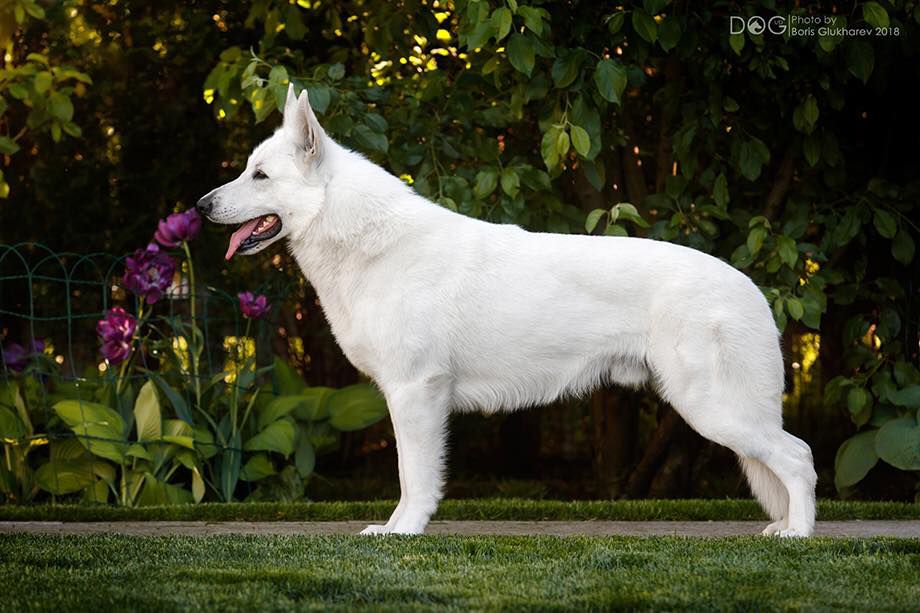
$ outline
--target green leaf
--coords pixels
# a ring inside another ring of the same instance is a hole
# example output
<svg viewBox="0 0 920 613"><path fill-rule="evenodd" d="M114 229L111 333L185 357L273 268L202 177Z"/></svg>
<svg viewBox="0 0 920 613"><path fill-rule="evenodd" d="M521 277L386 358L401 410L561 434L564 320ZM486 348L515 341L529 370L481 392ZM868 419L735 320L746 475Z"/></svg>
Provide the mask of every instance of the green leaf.
<svg viewBox="0 0 920 613"><path fill-rule="evenodd" d="M67 400L56 403L53 407L54 411L69 428L80 438L80 442L93 454L122 464L127 446L123 441L125 425L120 415L112 409L104 405L76 400Z"/></svg>
<svg viewBox="0 0 920 613"><path fill-rule="evenodd" d="M285 360L276 356L273 363L272 378L274 387L278 394L283 395L294 395L299 394L307 389L307 385L298 372Z"/></svg>
<svg viewBox="0 0 920 613"><path fill-rule="evenodd" d="M295 466L301 478L307 478L313 473L315 466L315 458L316 460L315 450L312 444L306 436L301 436L295 454Z"/></svg>
<svg viewBox="0 0 920 613"><path fill-rule="evenodd" d="M20 148L18 144L13 140L9 137L5 136L0 136L0 154L11 155L17 152Z"/></svg>
<svg viewBox="0 0 920 613"><path fill-rule="evenodd" d="M497 186L498 182L498 173L496 169L492 168L488 168L477 173L473 191L474 196L479 199L483 199L491 195Z"/></svg>
<svg viewBox="0 0 920 613"><path fill-rule="evenodd" d="M200 503L204 497L206 492L205 483L197 467L192 469L192 489L193 499L195 503Z"/></svg>
<svg viewBox="0 0 920 613"><path fill-rule="evenodd" d="M251 482L262 479L277 473L271 461L266 454L256 454L251 456L242 468L240 472L240 479Z"/></svg>
<svg viewBox="0 0 920 613"><path fill-rule="evenodd" d="M52 84L52 74L47 71L41 71L35 75L33 85L36 93L43 93L49 90Z"/></svg>
<svg viewBox="0 0 920 613"><path fill-rule="evenodd" d="M886 210L880 208L876 208L873 213L873 223L879 234L886 238L892 239L897 233L898 226L896 218Z"/></svg>
<svg viewBox="0 0 920 613"><path fill-rule="evenodd" d="M281 454L287 457L294 451L295 428L292 422L286 419L282 419L271 423L267 427L251 438L244 444L243 449L247 451L273 451Z"/></svg>
<svg viewBox="0 0 920 613"><path fill-rule="evenodd" d="M681 30L679 20L674 16L669 16L660 24L659 31L659 43L664 51L669 51L676 47L680 40L681 34Z"/></svg>
<svg viewBox="0 0 920 613"><path fill-rule="evenodd" d="M556 147L556 142L560 128L554 126L547 130L544 134L541 141L541 155L548 169L552 169L559 164L559 158Z"/></svg>
<svg viewBox="0 0 920 613"><path fill-rule="evenodd" d="M591 145L589 136L586 130L580 126L574 125L571 128L571 137L572 143L578 153L583 157L587 156Z"/></svg>
<svg viewBox="0 0 920 613"><path fill-rule="evenodd" d="M876 28L888 28L890 23L888 13L881 5L873 1L863 3L862 7L863 19Z"/></svg>
<svg viewBox="0 0 920 613"><path fill-rule="evenodd" d="M496 33L495 38L496 42L499 42L507 36L511 29L512 23L512 13L510 9L506 7L496 9L491 18L493 28Z"/></svg>
<svg viewBox="0 0 920 613"><path fill-rule="evenodd" d="M821 151L821 140L812 134L806 137L803 142L803 153L808 164L813 167L817 164L820 159Z"/></svg>
<svg viewBox="0 0 920 613"><path fill-rule="evenodd" d="M913 259L915 251L915 245L913 240L908 231L902 228L898 231L893 240L891 250L892 254L896 260L904 264L909 264Z"/></svg>
<svg viewBox="0 0 920 613"><path fill-rule="evenodd" d="M720 208L725 209L729 203L730 199L727 182L727 180L724 173L720 173L718 177L715 179L713 187L713 199Z"/></svg>
<svg viewBox="0 0 920 613"><path fill-rule="evenodd" d="M634 205L627 202L620 202L611 209L611 221L616 222L622 220L628 220L644 228L648 228L649 226L648 222L643 219Z"/></svg>
<svg viewBox="0 0 920 613"><path fill-rule="evenodd" d="M861 80L866 83L871 75L874 67L874 51L872 47L869 43L859 40L853 40L847 45L846 56L847 64L849 72Z"/></svg>
<svg viewBox="0 0 920 613"><path fill-rule="evenodd" d="M920 408L920 385L910 385L908 386L889 394L889 398L892 403L898 406L909 408Z"/></svg>
<svg viewBox="0 0 920 613"><path fill-rule="evenodd" d="M557 136L555 145L556 147L556 154L559 159L563 159L567 154L570 148L570 138L568 134L565 130L560 130Z"/></svg>
<svg viewBox="0 0 920 613"><path fill-rule="evenodd" d="M739 33L730 34L729 39L729 45L736 55L740 56L743 49L745 45L746 40L743 32Z"/></svg>
<svg viewBox="0 0 920 613"><path fill-rule="evenodd" d="M591 211L587 216L585 223L585 230L589 233L593 233L601 218L609 212L605 209L598 208Z"/></svg>
<svg viewBox="0 0 920 613"><path fill-rule="evenodd" d="M325 113L331 101L331 92L327 86L313 83L306 86L308 94L308 98L310 105L315 112L319 114Z"/></svg>
<svg viewBox="0 0 920 613"><path fill-rule="evenodd" d="M372 386L364 384L356 384L336 391L329 395L328 403L330 418L330 424L335 428L342 431L350 431L362 429L377 422L387 415L387 407L386 402L382 395Z"/></svg>
<svg viewBox="0 0 920 613"><path fill-rule="evenodd" d="M148 380L141 388L134 406L135 423L137 431L137 441L157 440L162 436L162 427L160 403L157 397L154 381Z"/></svg>
<svg viewBox="0 0 920 613"><path fill-rule="evenodd" d="M49 99L49 109L52 115L62 121L67 122L73 118L74 109L70 98L60 92L53 92Z"/></svg>
<svg viewBox="0 0 920 613"><path fill-rule="evenodd" d="M766 229L760 226L758 226L751 229L747 238L746 243L748 250L751 255L756 255L760 250L767 235Z"/></svg>
<svg viewBox="0 0 920 613"><path fill-rule="evenodd" d="M26 429L19 417L10 410L4 406L0 406L0 438L5 439L19 439L26 435Z"/></svg>
<svg viewBox="0 0 920 613"><path fill-rule="evenodd" d="M798 259L798 253L797 244L795 240L787 236L781 236L777 238L777 250L780 257L787 266L793 269Z"/></svg>
<svg viewBox="0 0 920 613"><path fill-rule="evenodd" d="M273 399L258 412L257 427L260 431L264 429L271 423L291 413L299 406L304 403L305 398L300 395L290 395L288 396L280 396Z"/></svg>
<svg viewBox="0 0 920 613"><path fill-rule="evenodd" d="M177 416L185 422L191 425L194 423L187 404L184 398L157 373L153 371L148 371L148 376L158 385L172 405L175 411Z"/></svg>
<svg viewBox="0 0 920 613"><path fill-rule="evenodd" d="M658 35L658 26L653 17L644 11L637 8L632 11L632 24L634 29L639 36L647 42L653 44L657 41Z"/></svg>
<svg viewBox="0 0 920 613"><path fill-rule="evenodd" d="M48 461L37 469L34 476L35 484L43 490L57 496L70 494L80 491L93 484L95 480L92 466L92 462L82 461Z"/></svg>
<svg viewBox="0 0 920 613"><path fill-rule="evenodd" d="M878 462L878 456L875 450L875 446L877 430L870 430L855 435L843 443L837 451L835 462L835 485L838 490L854 485L863 479Z"/></svg>
<svg viewBox="0 0 920 613"><path fill-rule="evenodd" d="M520 187L520 177L514 169L508 168L504 168L501 174L501 182L502 190L509 196L513 198L519 193Z"/></svg>
<svg viewBox="0 0 920 613"><path fill-rule="evenodd" d="M863 387L853 386L849 391L847 397L847 408L852 415L856 415L863 411L869 403L871 398L868 392Z"/></svg>
<svg viewBox="0 0 920 613"><path fill-rule="evenodd" d="M385 153L388 151L388 141L385 135L375 131L365 124L359 124L352 130L352 136L361 147Z"/></svg>
<svg viewBox="0 0 920 613"><path fill-rule="evenodd" d="M539 9L528 6L520 6L517 12L524 20L525 27L533 32L539 37L543 31L543 23L541 14Z"/></svg>
<svg viewBox="0 0 920 613"><path fill-rule="evenodd" d="M749 180L754 181L760 176L763 165L769 160L769 150L766 151L766 156L764 156L765 145L759 139L745 140L740 146L738 163L743 176Z"/></svg>
<svg viewBox="0 0 920 613"><path fill-rule="evenodd" d="M789 314L794 320L798 321L804 316L805 310L801 301L798 298L790 297L785 300L786 308Z"/></svg>
<svg viewBox="0 0 920 613"><path fill-rule="evenodd" d="M879 429L875 444L876 452L880 458L895 467L902 470L920 470L920 427L914 417L910 416L891 420L886 423Z"/></svg>
<svg viewBox="0 0 920 613"><path fill-rule="evenodd" d="M513 67L518 71L528 76L531 76L535 61L535 50L533 42L529 37L523 34L516 33L511 35L506 48L509 60Z"/></svg>
<svg viewBox="0 0 920 613"><path fill-rule="evenodd" d="M560 54L554 62L551 71L551 76L556 87L561 89L570 85L578 76L581 62L583 58L583 53L576 51L571 51Z"/></svg>
<svg viewBox="0 0 920 613"><path fill-rule="evenodd" d="M345 75L345 66L341 63L337 63L329 66L327 73L330 79L336 81L342 79Z"/></svg>
<svg viewBox="0 0 920 613"><path fill-rule="evenodd" d="M594 74L594 80L600 94L605 100L612 103L621 104L622 96L627 84L627 74L622 65L615 61L610 59L605 59L597 63Z"/></svg>

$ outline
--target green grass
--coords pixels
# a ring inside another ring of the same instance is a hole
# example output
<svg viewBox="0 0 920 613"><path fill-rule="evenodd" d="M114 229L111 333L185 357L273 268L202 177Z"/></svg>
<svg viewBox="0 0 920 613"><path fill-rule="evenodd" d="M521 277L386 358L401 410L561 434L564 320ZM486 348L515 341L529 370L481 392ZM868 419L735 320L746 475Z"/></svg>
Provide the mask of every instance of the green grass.
<svg viewBox="0 0 920 613"><path fill-rule="evenodd" d="M190 521L302 521L375 520L386 519L395 506L393 501L365 502L265 503L220 503L162 507L126 508L106 506L72 505L0 506L0 520L61 521L173 520ZM546 520L625 520L630 521L671 520L765 520L764 514L753 500L647 500L625 501L564 501L505 499L482 499L478 500L446 500L441 505L435 519ZM818 513L820 520L870 519L920 519L920 504L895 502L854 502L819 500Z"/></svg>
<svg viewBox="0 0 920 613"><path fill-rule="evenodd" d="M0 535L0 581L4 610L249 610L332 609L416 610L437 607L453 609L607 609L614 608L678 610L799 609L916 610L920 599L920 539L826 539L788 540L742 537L716 539L608 537L387 537L221 536L217 537L37 536Z"/></svg>

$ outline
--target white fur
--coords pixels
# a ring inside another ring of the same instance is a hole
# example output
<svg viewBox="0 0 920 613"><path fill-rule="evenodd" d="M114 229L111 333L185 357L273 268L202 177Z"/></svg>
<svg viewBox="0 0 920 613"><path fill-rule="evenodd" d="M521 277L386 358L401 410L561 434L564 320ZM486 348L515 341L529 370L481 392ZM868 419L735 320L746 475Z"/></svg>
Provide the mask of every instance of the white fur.
<svg viewBox="0 0 920 613"><path fill-rule="evenodd" d="M611 383L635 386L650 383L698 433L737 452L754 493L774 521L764 532L790 536L809 536L814 528L816 479L809 446L782 429L783 366L777 330L765 298L748 277L719 259L682 246L645 239L532 233L512 225L497 225L459 215L427 201L377 165L329 140L311 112L305 93L298 99L289 91L284 126L255 150L240 178L211 192L211 220L237 224L257 216L275 212L283 219L283 231L265 245L287 236L291 252L316 290L336 338L348 359L377 383L387 399L397 441L402 496L385 526L369 526L365 533L422 533L442 496L447 417L451 410L503 411L543 404ZM250 178L257 167L270 177L260 182Z"/></svg>

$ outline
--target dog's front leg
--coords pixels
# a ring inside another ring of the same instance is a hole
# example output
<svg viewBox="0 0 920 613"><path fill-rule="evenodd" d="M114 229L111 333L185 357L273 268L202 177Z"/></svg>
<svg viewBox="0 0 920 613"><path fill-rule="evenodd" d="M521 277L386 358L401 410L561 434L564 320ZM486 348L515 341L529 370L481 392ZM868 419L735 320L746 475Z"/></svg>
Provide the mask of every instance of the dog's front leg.
<svg viewBox="0 0 920 613"><path fill-rule="evenodd" d="M361 534L421 534L442 497L446 430L448 411L448 390L444 385L428 382L400 386L386 394L391 418L396 436L401 490L400 502L385 526L369 525Z"/></svg>

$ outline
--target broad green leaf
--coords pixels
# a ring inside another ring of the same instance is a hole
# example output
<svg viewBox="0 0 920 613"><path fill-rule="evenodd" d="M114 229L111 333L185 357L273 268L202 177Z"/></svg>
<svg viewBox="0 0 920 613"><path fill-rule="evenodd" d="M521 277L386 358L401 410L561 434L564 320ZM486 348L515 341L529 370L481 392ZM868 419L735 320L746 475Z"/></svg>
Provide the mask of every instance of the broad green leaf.
<svg viewBox="0 0 920 613"><path fill-rule="evenodd" d="M798 258L798 253L797 244L795 240L787 236L781 236L777 238L777 250L780 257L785 264L791 268L794 268Z"/></svg>
<svg viewBox="0 0 920 613"><path fill-rule="evenodd" d="M593 209L587 216L585 223L585 228L586 232L590 233L594 232L595 228L602 217L609 212L605 209Z"/></svg>
<svg viewBox="0 0 920 613"><path fill-rule="evenodd" d="M49 90L52 84L52 74L47 71L41 71L35 75L33 85L36 92L40 94Z"/></svg>
<svg viewBox="0 0 920 613"><path fill-rule="evenodd" d="M886 238L892 239L896 234L898 229L898 226L896 218L886 210L880 208L876 208L873 213L873 223L879 234Z"/></svg>
<svg viewBox="0 0 920 613"><path fill-rule="evenodd" d="M861 80L866 84L874 68L874 51L872 46L867 42L860 40L853 40L848 43L846 51L846 59L849 72Z"/></svg>
<svg viewBox="0 0 920 613"><path fill-rule="evenodd" d="M155 506L189 504L193 502L193 496L191 492L180 487L162 481L148 473L144 475L143 486L137 501L138 506Z"/></svg>
<svg viewBox="0 0 920 613"><path fill-rule="evenodd" d="M533 32L538 36L542 35L543 29L543 22L540 9L528 6L520 6L517 12L524 20L525 27Z"/></svg>
<svg viewBox="0 0 920 613"><path fill-rule="evenodd" d="M65 94L56 91L51 94L49 98L49 109L52 115L62 121L67 122L73 118L74 109L70 98Z"/></svg>
<svg viewBox="0 0 920 613"><path fill-rule="evenodd" d="M892 243L891 252L895 259L904 264L910 264L913 259L915 251L915 245L913 240L908 231L903 228L896 233Z"/></svg>
<svg viewBox="0 0 920 613"><path fill-rule="evenodd" d="M587 156L591 146L589 135L585 129L576 125L571 126L571 141L577 152L583 157Z"/></svg>
<svg viewBox="0 0 920 613"><path fill-rule="evenodd" d="M307 388L307 385L298 372L285 360L276 356L274 360L272 375L273 384L278 394L283 395L295 395L301 393Z"/></svg>
<svg viewBox="0 0 920 613"><path fill-rule="evenodd" d="M503 7L496 9L491 18L493 28L495 32L495 38L496 42L499 42L507 36L511 29L512 23L512 13L510 9L506 7Z"/></svg>
<svg viewBox="0 0 920 613"><path fill-rule="evenodd" d="M298 472L301 478L307 478L312 474L315 467L315 450L309 439L305 436L301 436L295 454L295 464Z"/></svg>
<svg viewBox="0 0 920 613"><path fill-rule="evenodd" d="M473 191L474 196L479 199L483 199L491 195L497 186L498 182L498 173L496 169L492 168L488 168L477 173Z"/></svg>
<svg viewBox="0 0 920 613"><path fill-rule="evenodd" d="M121 417L117 412L106 406L94 403L75 400L67 400L56 403L53 407L55 412L80 439L81 443L93 454L122 464L127 446L123 441L125 425Z"/></svg>
<svg viewBox="0 0 920 613"><path fill-rule="evenodd" d="M920 385L910 385L889 394L889 398L892 403L898 406L909 408L920 408Z"/></svg>
<svg viewBox="0 0 920 613"><path fill-rule="evenodd" d="M636 8L632 12L632 24L634 29L639 36L647 42L653 44L657 41L658 35L658 26L653 17L641 9Z"/></svg>
<svg viewBox="0 0 920 613"><path fill-rule="evenodd" d="M513 198L520 192L520 177L514 169L510 168L506 168L502 170L500 181L502 189L504 193Z"/></svg>
<svg viewBox="0 0 920 613"><path fill-rule="evenodd" d="M877 28L886 28L890 26L889 16L886 10L878 3L873 1L863 3L862 8L863 17L868 23Z"/></svg>
<svg viewBox="0 0 920 613"><path fill-rule="evenodd" d="M271 423L281 418L286 416L292 412L306 400L302 395L277 396L257 412L257 429L260 431L264 429Z"/></svg>
<svg viewBox="0 0 920 613"><path fill-rule="evenodd" d="M869 403L871 398L867 391L861 387L855 386L850 388L847 397L847 408L852 415L856 415L863 411Z"/></svg>
<svg viewBox="0 0 920 613"><path fill-rule="evenodd" d="M172 405L178 417L189 424L194 424L193 420L187 403L184 398L157 373L149 370L148 374L151 378L158 386Z"/></svg>
<svg viewBox="0 0 920 613"><path fill-rule="evenodd" d="M0 136L0 154L7 155L11 155L17 152L20 148L18 144L8 136Z"/></svg>
<svg viewBox="0 0 920 613"><path fill-rule="evenodd" d="M244 443L243 449L247 451L271 451L279 453L285 456L289 456L294 450L295 429L293 423L286 419L281 419L270 424L264 429Z"/></svg>
<svg viewBox="0 0 920 613"><path fill-rule="evenodd" d="M803 142L803 153L808 164L813 167L817 164L820 159L821 151L821 140L813 134L806 136Z"/></svg>
<svg viewBox="0 0 920 613"><path fill-rule="evenodd" d="M681 34L680 24L676 16L671 15L662 21L659 27L659 43L664 51L670 51L676 47L680 40Z"/></svg>
<svg viewBox="0 0 920 613"><path fill-rule="evenodd" d="M359 124L352 130L352 136L359 145L364 148L378 151L384 153L388 152L388 141L385 135L375 131L365 124Z"/></svg>
<svg viewBox="0 0 920 613"><path fill-rule="evenodd" d="M756 255L760 250L767 235L765 228L759 226L751 229L747 238L746 243L748 250L751 255Z"/></svg>
<svg viewBox="0 0 920 613"><path fill-rule="evenodd" d="M740 56L743 49L745 45L746 40L743 32L738 33L730 34L729 39L729 45L736 55Z"/></svg>
<svg viewBox="0 0 920 613"><path fill-rule="evenodd" d="M617 62L611 59L604 59L597 63L594 74L594 80L600 94L606 101L621 104L622 96L627 84L627 77L626 70Z"/></svg>
<svg viewBox="0 0 920 613"><path fill-rule="evenodd" d="M507 52L509 61L516 70L530 77L535 61L535 50L533 42L529 37L523 34L515 33L510 36L507 46Z"/></svg>
<svg viewBox="0 0 920 613"><path fill-rule="evenodd" d="M17 415L4 406L0 406L0 438L5 439L18 439L26 435L26 429Z"/></svg>
<svg viewBox="0 0 920 613"><path fill-rule="evenodd" d="M798 298L790 297L785 300L787 310L790 316L797 321L803 317L805 312L802 302Z"/></svg>
<svg viewBox="0 0 920 613"><path fill-rule="evenodd" d="M154 381L148 380L141 388L134 406L135 423L137 431L137 441L158 440L162 434L162 427L160 403L157 397Z"/></svg>
<svg viewBox="0 0 920 613"><path fill-rule="evenodd" d="M875 449L877 430L870 430L855 435L843 443L838 450L835 461L835 485L838 490L854 485L863 479L877 463L878 459Z"/></svg>
<svg viewBox="0 0 920 613"><path fill-rule="evenodd" d="M564 88L568 86L577 78L583 56L583 52L571 51L559 55L554 62L551 71L551 75L555 85L558 88Z"/></svg>
<svg viewBox="0 0 920 613"><path fill-rule="evenodd" d="M197 467L192 469L192 489L193 499L195 503L200 503L204 497L206 490L205 483Z"/></svg>
<svg viewBox="0 0 920 613"><path fill-rule="evenodd" d="M920 470L920 427L913 416L890 420L879 429L875 444L876 452L880 458L893 466L902 470Z"/></svg>
<svg viewBox="0 0 920 613"><path fill-rule="evenodd" d="M91 462L83 461L48 461L37 469L34 476L35 484L43 490L58 496L78 492L93 484L95 480Z"/></svg>
<svg viewBox="0 0 920 613"><path fill-rule="evenodd" d="M364 384L356 384L336 391L329 396L328 403L330 418L330 424L335 428L342 431L350 431L362 429L377 422L387 415L387 407L386 402L382 395L372 386Z"/></svg>
<svg viewBox="0 0 920 613"><path fill-rule="evenodd" d="M251 456L240 471L240 479L247 481L256 481L267 477L277 473L271 461L266 454L259 453Z"/></svg>

